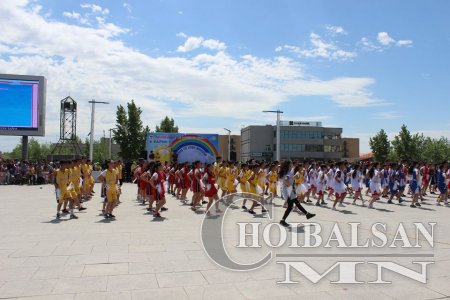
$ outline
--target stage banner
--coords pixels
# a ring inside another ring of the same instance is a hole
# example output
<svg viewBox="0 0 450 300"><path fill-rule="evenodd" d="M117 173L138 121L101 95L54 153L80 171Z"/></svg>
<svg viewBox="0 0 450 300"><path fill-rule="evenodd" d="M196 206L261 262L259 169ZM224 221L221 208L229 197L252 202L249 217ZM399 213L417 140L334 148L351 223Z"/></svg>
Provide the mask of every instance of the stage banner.
<svg viewBox="0 0 450 300"><path fill-rule="evenodd" d="M173 133L147 133L146 143L147 157L150 160L165 162L170 162L175 159L179 162L189 162L191 163L197 160L201 161L203 163L211 163L215 162L218 151L218 142L219 138L218 134L195 134Z"/></svg>

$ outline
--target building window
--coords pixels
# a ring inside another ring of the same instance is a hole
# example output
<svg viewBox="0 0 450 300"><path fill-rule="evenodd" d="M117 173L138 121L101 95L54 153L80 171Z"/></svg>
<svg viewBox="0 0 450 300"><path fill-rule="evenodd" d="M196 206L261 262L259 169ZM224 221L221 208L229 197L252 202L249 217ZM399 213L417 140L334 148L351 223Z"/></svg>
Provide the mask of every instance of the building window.
<svg viewBox="0 0 450 300"><path fill-rule="evenodd" d="M316 131L295 131L283 130L279 133L282 138L295 139L319 139L323 136L322 132ZM329 138L331 138L331 136L325 135Z"/></svg>
<svg viewBox="0 0 450 300"><path fill-rule="evenodd" d="M341 139L341 135L340 134L330 133L324 133L326 132L322 133L322 138L325 139L332 139L334 140Z"/></svg>
<svg viewBox="0 0 450 300"><path fill-rule="evenodd" d="M323 145L305 145L305 151L308 152L323 152Z"/></svg>
<svg viewBox="0 0 450 300"><path fill-rule="evenodd" d="M343 147L339 145L325 145L324 148L324 152L343 152Z"/></svg>

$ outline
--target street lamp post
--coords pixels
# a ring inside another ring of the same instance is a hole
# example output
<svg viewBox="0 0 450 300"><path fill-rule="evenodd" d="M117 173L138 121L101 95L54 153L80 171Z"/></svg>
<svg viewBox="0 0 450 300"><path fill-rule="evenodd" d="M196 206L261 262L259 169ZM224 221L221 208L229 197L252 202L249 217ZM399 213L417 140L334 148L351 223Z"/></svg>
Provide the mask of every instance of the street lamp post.
<svg viewBox="0 0 450 300"><path fill-rule="evenodd" d="M231 137L230 133L231 135L231 130L230 130L226 128L223 129L228 132L228 161L232 160L231 159Z"/></svg>
<svg viewBox="0 0 450 300"><path fill-rule="evenodd" d="M93 154L94 136L94 131L95 113L95 105L96 103L101 104L109 104L109 102L97 101L95 101L94 99L88 102L92 104L91 115L91 119L90 138L90 145L89 158L92 163L93 159Z"/></svg>
<svg viewBox="0 0 450 300"><path fill-rule="evenodd" d="M110 128L109 131L109 159L112 159L112 132L113 128Z"/></svg>
<svg viewBox="0 0 450 300"><path fill-rule="evenodd" d="M265 109L264 113L275 113L277 114L276 129L276 160L279 161L280 161L280 114L284 113L283 112L279 110L273 111L266 111Z"/></svg>

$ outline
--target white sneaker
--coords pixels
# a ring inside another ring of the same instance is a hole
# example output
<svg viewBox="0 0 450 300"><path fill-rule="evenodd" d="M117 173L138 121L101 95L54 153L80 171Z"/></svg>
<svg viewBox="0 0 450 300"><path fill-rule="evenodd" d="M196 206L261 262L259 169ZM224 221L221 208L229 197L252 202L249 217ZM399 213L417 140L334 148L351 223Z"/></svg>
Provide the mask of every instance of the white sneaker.
<svg viewBox="0 0 450 300"><path fill-rule="evenodd" d="M334 207L333 206L331 210L336 211L338 210Z"/></svg>
<svg viewBox="0 0 450 300"><path fill-rule="evenodd" d="M440 202L438 202L437 201L436 206L442 206Z"/></svg>
<svg viewBox="0 0 450 300"><path fill-rule="evenodd" d="M337 206L341 207L345 207L346 206L342 203L338 203L340 204Z"/></svg>
<svg viewBox="0 0 450 300"><path fill-rule="evenodd" d="M368 207L370 209L374 209L374 206L371 204L369 204Z"/></svg>

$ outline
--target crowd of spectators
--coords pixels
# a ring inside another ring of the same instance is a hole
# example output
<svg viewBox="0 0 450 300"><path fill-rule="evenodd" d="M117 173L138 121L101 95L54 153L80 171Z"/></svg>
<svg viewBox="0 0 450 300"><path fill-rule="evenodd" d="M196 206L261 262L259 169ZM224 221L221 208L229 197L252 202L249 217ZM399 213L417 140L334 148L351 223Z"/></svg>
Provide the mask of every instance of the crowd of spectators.
<svg viewBox="0 0 450 300"><path fill-rule="evenodd" d="M26 161L7 159L2 159L0 156L0 185L39 185L53 183L52 174L53 174L53 170L59 168L59 163L44 160L32 161ZM127 161L129 162L124 163L123 170L123 176L124 182L132 182L132 170L135 166L135 163ZM101 171L102 167L101 164L96 163L93 167L94 171Z"/></svg>
<svg viewBox="0 0 450 300"><path fill-rule="evenodd" d="M45 160L33 161L7 160L0 160L0 184L3 185L13 184L18 185L38 185L47 184L51 182L51 177L53 170L57 167L57 163L49 162Z"/></svg>

